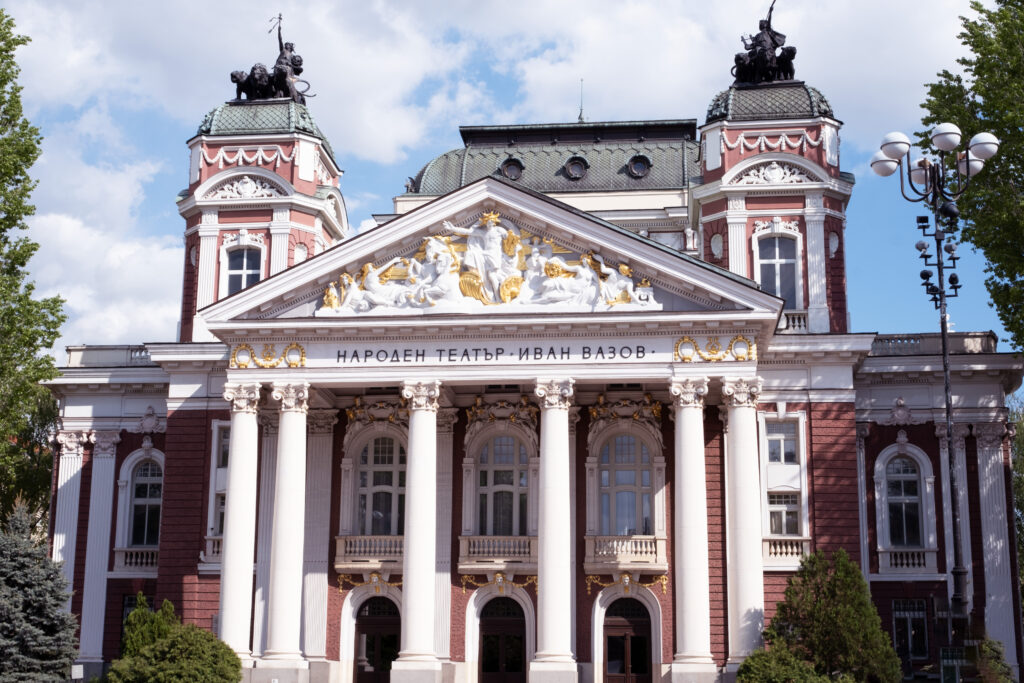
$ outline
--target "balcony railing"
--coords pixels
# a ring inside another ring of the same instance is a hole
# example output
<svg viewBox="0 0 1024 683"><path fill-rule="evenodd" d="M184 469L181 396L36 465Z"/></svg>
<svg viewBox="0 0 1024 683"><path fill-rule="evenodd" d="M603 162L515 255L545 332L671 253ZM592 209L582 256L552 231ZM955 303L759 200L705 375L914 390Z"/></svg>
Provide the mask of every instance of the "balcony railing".
<svg viewBox="0 0 1024 683"><path fill-rule="evenodd" d="M223 537L220 535L215 536L206 536L205 541L205 550L200 555L200 561L204 563L221 563L221 558Z"/></svg>
<svg viewBox="0 0 1024 683"><path fill-rule="evenodd" d="M585 551L584 568L587 573L613 573L621 571L643 572L647 570L654 572L667 572L666 539L653 536L631 535L633 536L585 536Z"/></svg>
<svg viewBox="0 0 1024 683"><path fill-rule="evenodd" d="M155 575L157 571L159 558L159 550L155 547L150 548L114 548L114 571L140 573L151 573Z"/></svg>
<svg viewBox="0 0 1024 683"><path fill-rule="evenodd" d="M404 543L404 536L338 536L336 540L336 550L335 567L337 571L372 571L379 570L384 566L400 568L403 559Z"/></svg>
<svg viewBox="0 0 1024 683"><path fill-rule="evenodd" d="M808 332L807 311L784 311L779 322L779 331L791 334L804 334Z"/></svg>
<svg viewBox="0 0 1024 683"><path fill-rule="evenodd" d="M810 554L810 539L802 537L777 537L763 539L763 560L765 568L778 567L797 567L804 556Z"/></svg>
<svg viewBox="0 0 1024 683"><path fill-rule="evenodd" d="M872 344L870 356L941 355L941 335L936 333L921 334L883 335L876 336ZM949 333L949 350L951 354L995 353L997 349L997 336L990 332Z"/></svg>
<svg viewBox="0 0 1024 683"><path fill-rule="evenodd" d="M459 571L465 573L514 569L518 571L536 570L537 556L537 538L530 536L460 536Z"/></svg>
<svg viewBox="0 0 1024 683"><path fill-rule="evenodd" d="M928 574L937 572L937 551L933 549L900 549L879 549L879 573L886 574Z"/></svg>

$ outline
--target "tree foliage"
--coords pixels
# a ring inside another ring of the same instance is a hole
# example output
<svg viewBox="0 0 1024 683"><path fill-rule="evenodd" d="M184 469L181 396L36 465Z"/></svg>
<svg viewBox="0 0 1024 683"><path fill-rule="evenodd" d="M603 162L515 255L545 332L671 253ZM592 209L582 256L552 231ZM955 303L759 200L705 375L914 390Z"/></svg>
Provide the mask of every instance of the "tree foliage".
<svg viewBox="0 0 1024 683"><path fill-rule="evenodd" d="M881 623L860 570L849 558L845 551L841 549L832 554L831 563L821 551L805 557L797 573L790 578L783 601L778 604L776 613L764 635L771 649L788 649L797 660L810 663L816 673L825 677L846 676L858 681L875 680L885 682L901 680L900 664L889 637L881 628Z"/></svg>
<svg viewBox="0 0 1024 683"><path fill-rule="evenodd" d="M977 669L978 679L987 683L1013 683L1014 679L1012 670L1005 660L1003 644L998 641L986 637L980 641L974 650L973 663Z"/></svg>
<svg viewBox="0 0 1024 683"><path fill-rule="evenodd" d="M769 649L755 651L742 663L737 672L737 681L755 683L822 683L832 680L828 677L818 675L811 664L798 658L791 650L782 643L779 643Z"/></svg>
<svg viewBox="0 0 1024 683"><path fill-rule="evenodd" d="M28 262L39 246L25 236L26 218L35 212L28 199L34 186L28 172L40 153L40 132L24 117L17 78L19 71L14 55L16 49L29 41L27 37L16 34L12 17L0 8L0 518L6 518L18 499L26 504L37 522L48 506L51 454L47 445L57 415L52 396L38 382L56 376L53 358L41 352L53 346L64 318L61 298L35 299L33 284L28 281Z"/></svg>
<svg viewBox="0 0 1024 683"><path fill-rule="evenodd" d="M961 238L981 250L988 262L986 287L1015 348L1024 350L1024 235L1024 0L996 0L990 9L976 0L970 4L977 18L961 17L963 29L958 37L971 53L957 61L963 69L963 76L943 69L938 75L938 81L928 85L928 96L922 106L927 112L922 121L929 126L946 121L958 124L967 139L975 133L986 131L994 133L1002 142L1000 151L970 183L970 187L958 203L965 222Z"/></svg>
<svg viewBox="0 0 1024 683"><path fill-rule="evenodd" d="M1012 449L1012 482L1016 547L1018 562L1018 579L1020 588L1024 590L1024 400L1017 396L1010 396L1007 400L1007 405L1009 412L1008 423L1016 426L1016 435L1011 443Z"/></svg>
<svg viewBox="0 0 1024 683"><path fill-rule="evenodd" d="M33 541L30 517L24 506L18 506L7 520L6 528L0 534L0 683L22 683L28 681L53 681L66 679L76 655L76 619L63 609L68 597L66 582L59 566L48 558L46 546Z"/></svg>
<svg viewBox="0 0 1024 683"><path fill-rule="evenodd" d="M104 679L108 683L148 683L152 681L211 683L235 683L242 678L240 660L230 648L212 634L193 625L181 625L171 602L164 600L159 610L155 612L150 609L144 596L139 592L136 605L125 622L122 644L122 658L115 661Z"/></svg>

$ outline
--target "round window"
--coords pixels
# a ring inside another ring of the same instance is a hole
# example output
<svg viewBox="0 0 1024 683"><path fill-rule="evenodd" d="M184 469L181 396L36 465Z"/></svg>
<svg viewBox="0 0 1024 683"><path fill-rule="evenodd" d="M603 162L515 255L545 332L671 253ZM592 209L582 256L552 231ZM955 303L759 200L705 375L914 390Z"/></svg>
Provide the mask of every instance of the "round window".
<svg viewBox="0 0 1024 683"><path fill-rule="evenodd" d="M578 156L574 156L569 159L563 167L566 175L572 180L578 180L583 178L586 174L588 165L585 159Z"/></svg>
<svg viewBox="0 0 1024 683"><path fill-rule="evenodd" d="M516 181L521 178L524 168L523 164L518 159L510 158L503 162L500 167L500 171L503 176L511 180Z"/></svg>
<svg viewBox="0 0 1024 683"><path fill-rule="evenodd" d="M637 178L641 178L647 175L651 168L652 164L649 158L644 155L636 155L631 158L627 164L627 170L632 177Z"/></svg>

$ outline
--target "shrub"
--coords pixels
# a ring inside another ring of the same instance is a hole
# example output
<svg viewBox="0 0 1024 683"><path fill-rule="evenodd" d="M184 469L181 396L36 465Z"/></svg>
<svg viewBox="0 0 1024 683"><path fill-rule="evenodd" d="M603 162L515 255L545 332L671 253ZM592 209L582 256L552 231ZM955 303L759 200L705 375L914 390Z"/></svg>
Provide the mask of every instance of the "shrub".
<svg viewBox="0 0 1024 683"><path fill-rule="evenodd" d="M174 612L173 604L167 600L163 601L159 611L155 612L150 609L144 596L140 591L137 596L136 606L129 614L124 625L124 635L122 641L122 657L131 657L136 655L143 649L168 636L174 627L180 623Z"/></svg>
<svg viewBox="0 0 1024 683"><path fill-rule="evenodd" d="M237 683L242 677L240 660L229 647L209 632L191 624L182 626L175 624L170 629L168 635L142 648L137 654L115 661L107 675L108 683Z"/></svg>
<svg viewBox="0 0 1024 683"><path fill-rule="evenodd" d="M758 650L751 654L740 666L737 673L737 682L778 683L816 683L829 681L829 678L818 675L811 664L798 658L785 644L779 643L766 650Z"/></svg>

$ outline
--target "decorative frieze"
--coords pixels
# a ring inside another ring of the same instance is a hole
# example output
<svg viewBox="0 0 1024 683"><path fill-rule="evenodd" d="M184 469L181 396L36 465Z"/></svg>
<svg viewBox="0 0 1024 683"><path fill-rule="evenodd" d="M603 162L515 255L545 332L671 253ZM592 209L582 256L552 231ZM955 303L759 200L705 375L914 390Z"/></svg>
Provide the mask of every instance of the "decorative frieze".
<svg viewBox="0 0 1024 683"><path fill-rule="evenodd" d="M166 420L157 415L153 406L148 406L144 414L133 427L131 431L135 433L151 434L154 433L164 433L166 430Z"/></svg>
<svg viewBox="0 0 1024 683"><path fill-rule="evenodd" d="M906 425L921 424L929 420L925 418L918 418L913 415L911 409L907 406L903 397L899 397L894 400L892 408L888 417L881 421L880 424L887 425Z"/></svg>
<svg viewBox="0 0 1024 683"><path fill-rule="evenodd" d="M748 170L742 175L734 180L732 184L741 185L794 184L816 182L800 169L790 164L773 161L772 162L758 165Z"/></svg>
<svg viewBox="0 0 1024 683"><path fill-rule="evenodd" d="M204 195L203 199L250 199L280 197L284 194L281 188L258 176L243 175L239 178L233 178L211 189Z"/></svg>
<svg viewBox="0 0 1024 683"><path fill-rule="evenodd" d="M408 424L409 413L406 400L395 401L389 400L380 400L367 403L362 397L356 396L350 408L346 409L346 415L348 419L349 429L356 425L366 425L376 422L384 422L407 428Z"/></svg>

